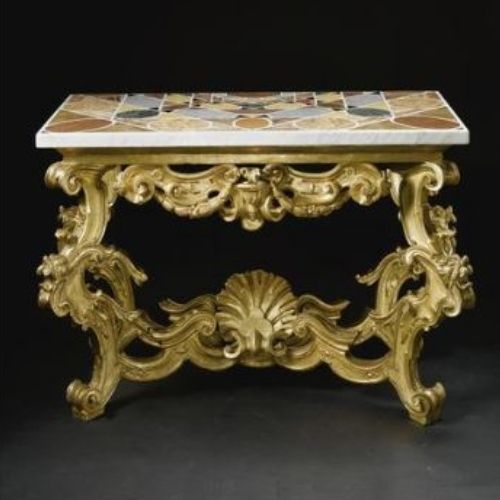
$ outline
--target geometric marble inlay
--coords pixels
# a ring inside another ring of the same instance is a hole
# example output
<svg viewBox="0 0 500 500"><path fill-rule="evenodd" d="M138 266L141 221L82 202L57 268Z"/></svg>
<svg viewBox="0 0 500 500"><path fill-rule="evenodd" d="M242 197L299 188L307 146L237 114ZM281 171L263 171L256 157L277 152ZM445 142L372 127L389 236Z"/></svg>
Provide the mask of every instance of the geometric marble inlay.
<svg viewBox="0 0 500 500"><path fill-rule="evenodd" d="M468 131L438 91L304 91L300 92L215 92L124 94L75 94L68 97L37 135L37 146L42 147L194 146L213 145L268 145L417 144L456 144L468 142Z"/></svg>

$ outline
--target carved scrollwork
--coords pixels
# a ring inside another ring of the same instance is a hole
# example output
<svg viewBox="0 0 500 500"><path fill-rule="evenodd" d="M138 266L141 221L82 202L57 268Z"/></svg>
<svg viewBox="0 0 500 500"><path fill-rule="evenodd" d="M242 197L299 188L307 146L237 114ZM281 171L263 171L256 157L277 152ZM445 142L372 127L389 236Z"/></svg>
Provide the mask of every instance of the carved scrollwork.
<svg viewBox="0 0 500 500"><path fill-rule="evenodd" d="M116 177L119 171L119 167L99 165L83 165L77 162L69 161L59 161L50 166L45 175L45 181L48 187L60 186L68 195L76 195L83 191L84 196L77 206L66 208L61 207L59 217L62 223L62 227L56 233L59 251L63 253L69 252L78 245L100 242L110 217L110 212L118 194L114 188Z"/></svg>
<svg viewBox="0 0 500 500"><path fill-rule="evenodd" d="M238 362L251 366L279 365L296 370L310 369L323 361L342 377L358 383L376 383L387 379L393 384L410 415L417 422L428 423L438 418L446 392L439 382L429 389L420 382L416 363L422 344L422 333L437 325L444 317L457 315L463 307L471 307L474 301L469 260L456 253L455 217L451 208L428 204L428 199L447 182L456 182L456 168L427 162L407 168L382 171L367 163L342 164L326 172L302 172L284 165L268 165L263 168L220 165L199 173L180 173L164 166L99 167L60 162L49 169L46 182L59 185L70 194L84 193L82 203L61 211L62 228L58 230L59 253L45 257L38 271L43 276L39 298L41 305L50 306L59 317L67 315L94 335L94 372L88 384L76 379L68 388L67 396L77 417L90 420L101 413L121 378L138 381L163 378L187 361L212 370L226 369ZM119 193L136 204L155 198L167 209L186 217L201 217L217 212L226 220L241 219L245 229L257 229L266 220L277 221L287 213L302 217L314 217L330 213L350 199L368 205L389 192L398 206L408 245L385 256L375 269L357 279L362 283L376 286L376 304L356 325L342 326L341 315L349 302L343 300L328 304L311 295L295 296L287 280L261 270L231 276L219 294L201 296L181 305L168 299L159 305L170 318L166 326L156 322L134 305L133 285L144 282L147 276L120 251L100 244L115 199ZM387 345L387 353L375 360L355 357L351 348L375 336ZM128 355L127 347L135 338L159 349L156 355L141 358ZM406 281L419 279L422 284L402 294ZM111 294L100 287L99 281L88 283L89 274L107 283Z"/></svg>
<svg viewBox="0 0 500 500"><path fill-rule="evenodd" d="M372 164L366 163L353 163L351 164L341 164L327 172L305 172L283 165L269 165L264 168L264 175L269 181L273 195L284 210L299 217L314 217L326 215L339 208L350 199L362 205L368 205L374 202L386 193L387 186L385 179L385 174Z"/></svg>
<svg viewBox="0 0 500 500"><path fill-rule="evenodd" d="M67 399L72 404L75 416L82 419L91 419L102 413L105 405L111 396L121 377L121 372L118 360L119 351L136 335L130 335L127 326L136 315L131 280L138 284L146 280L145 274L134 266L128 258L113 248L106 248L99 245L86 245L67 255L62 254L46 256L37 271L44 278L40 286L39 303L43 306L50 306L57 316L69 316L85 330L89 329L94 334L94 368L91 380L87 385L76 379L68 386ZM86 271L105 280L111 287L113 294L109 295L100 289L94 290L86 281Z"/></svg>
<svg viewBox="0 0 500 500"><path fill-rule="evenodd" d="M327 172L304 172L285 165L273 164L262 167L238 167L234 165L219 165L198 173L181 173L167 166L132 165L126 168L117 178L117 191L133 203L143 203L154 197L168 210L180 215L193 218L204 217L219 212L225 221L241 220L244 228L248 230L258 230L265 221L280 221L287 212L299 217L316 217L326 215L339 208L350 198L363 206L372 203L387 192L386 175L376 167L367 163L341 164Z"/></svg>
<svg viewBox="0 0 500 500"><path fill-rule="evenodd" d="M154 198L167 210L173 212L177 215L192 218L196 218L208 216L219 210L228 197L232 187L237 181L239 177L239 171L237 166L224 164L216 166L204 171L195 173L183 173L175 171L167 166L131 165L121 172L117 179L117 191L126 198L133 203L142 204Z"/></svg>

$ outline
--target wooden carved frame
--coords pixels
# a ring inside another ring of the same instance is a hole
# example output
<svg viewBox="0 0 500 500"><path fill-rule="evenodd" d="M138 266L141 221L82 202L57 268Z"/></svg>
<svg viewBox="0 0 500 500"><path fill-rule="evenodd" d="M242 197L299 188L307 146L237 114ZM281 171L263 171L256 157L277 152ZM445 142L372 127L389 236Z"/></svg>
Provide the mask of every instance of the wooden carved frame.
<svg viewBox="0 0 500 500"><path fill-rule="evenodd" d="M428 202L444 185L458 182L458 169L435 151L415 153L412 149L398 151L262 152L247 152L238 154L107 151L63 151L64 159L50 166L45 177L49 187L60 186L68 195L82 195L80 204L60 209L61 228L57 230L58 252L45 257L38 271L43 277L38 298L41 305L50 306L57 316L67 316L93 334L94 364L92 379L86 383L76 379L68 386L67 397L77 418L88 420L102 414L120 380L147 381L166 377L188 360L210 370L223 370L237 363L258 367L275 364L296 370L310 369L322 361L347 380L364 384L390 381L413 420L424 425L438 419L446 392L440 382L429 388L422 384L416 367L424 332L437 325L445 316L457 316L463 307L474 305L474 294L469 277L472 271L468 258L457 255L453 210ZM366 206L389 194L397 205L408 246L387 255L373 271L356 278L362 283L376 286L375 307L357 324L347 328L337 324L347 301L328 304L313 295L295 296L286 280L260 269L231 276L220 294L200 296L183 305L169 300L159 304L169 315L169 325L159 325L134 305L133 284L142 284L147 277L122 251L101 244L114 202L120 195L136 205L155 198L164 208L180 216L195 218L217 213L226 221L240 220L245 230L258 230L265 221L280 221L287 213L299 217L326 216L350 200ZM389 349L380 359L360 359L351 353L351 348L377 336ZM137 359L124 351L135 338L160 349L157 355ZM112 293L90 287L85 278L88 272L109 283ZM198 172L179 172L173 165L180 163L212 163ZM336 166L321 172L296 168L295 163L330 163ZM401 294L404 283L420 276L424 278L421 288Z"/></svg>

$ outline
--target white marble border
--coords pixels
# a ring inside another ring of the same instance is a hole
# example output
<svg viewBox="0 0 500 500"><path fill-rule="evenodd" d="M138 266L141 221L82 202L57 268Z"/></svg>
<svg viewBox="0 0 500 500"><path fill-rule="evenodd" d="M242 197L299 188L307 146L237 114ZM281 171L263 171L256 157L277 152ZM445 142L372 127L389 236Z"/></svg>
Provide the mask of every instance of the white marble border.
<svg viewBox="0 0 500 500"><path fill-rule="evenodd" d="M246 131L183 131L107 132L55 132L45 133L41 131L36 134L36 147L41 148L75 148L152 147L159 147L256 146L315 146L396 145L448 145L469 144L469 130L462 124L463 128L452 129L378 130L290 130L280 131L276 130Z"/></svg>

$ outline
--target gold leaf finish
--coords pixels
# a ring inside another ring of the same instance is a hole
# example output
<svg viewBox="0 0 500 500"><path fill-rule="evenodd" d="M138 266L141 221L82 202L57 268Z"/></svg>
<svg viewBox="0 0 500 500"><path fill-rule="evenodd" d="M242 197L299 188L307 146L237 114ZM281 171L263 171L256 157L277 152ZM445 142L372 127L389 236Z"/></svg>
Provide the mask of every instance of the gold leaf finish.
<svg viewBox="0 0 500 500"><path fill-rule="evenodd" d="M273 363L273 358L284 354L286 350L286 340L293 335L293 324L296 316L297 300L293 294L287 281L272 274L259 270L248 273L233 275L227 282L225 288L216 297L217 308L216 317L221 336L226 344L224 348L224 354L227 358L234 359L240 358L241 363L260 366Z"/></svg>
<svg viewBox="0 0 500 500"><path fill-rule="evenodd" d="M159 201L164 208L178 215L193 218L205 217L218 211L225 221L241 220L243 228L249 230L258 230L265 221L280 221L287 212L300 217L314 217L328 214L340 207L350 198L362 205L368 205L384 194L387 184L384 174L370 163L345 163L323 173L304 172L283 164L269 164L262 167L240 167L230 164L221 164L198 173L181 173L167 166L145 165L132 165L124 169L117 177L116 190L133 203L143 203L153 198Z"/></svg>
<svg viewBox="0 0 500 500"><path fill-rule="evenodd" d="M455 217L451 208L428 203L444 185L458 182L458 169L446 161L379 167L371 163L348 161L323 172L304 171L284 164L265 164L256 167L222 163L198 172L180 172L166 165L144 164L127 165L118 154L112 163L79 162L77 155L52 165L45 178L49 187L58 185L69 195L83 194L79 204L60 210L61 228L56 231L59 252L45 257L38 271L41 277L39 304L50 307L59 316L68 316L93 336L94 370L90 382L72 381L66 394L76 417L88 420L101 414L120 380L146 381L164 378L187 361L211 370L223 370L237 363L258 367L275 364L295 370L310 369L323 361L336 373L349 381L367 384L390 381L412 419L424 425L439 418L446 391L440 383L428 388L420 381L417 363L422 344L422 334L437 325L443 318L455 316L474 303L469 260L456 253ZM375 306L354 326L342 326L340 319L349 302L343 300L328 304L313 295L296 296L286 279L261 270L232 275L217 295L202 295L182 305L167 299L159 305L168 315L167 325L159 324L135 306L133 288L147 279L123 252L101 243L116 198L121 195L136 205L154 199L174 214L194 218L218 213L226 221L240 220L245 230L257 230L266 221L279 221L286 213L300 217L317 217L329 214L351 199L365 206L389 194L399 208L399 215L408 245L388 254L373 270L357 278L361 283L376 286ZM379 359L363 359L352 354L352 347L377 336L388 349ZM127 354L127 347L135 338L158 349L155 355L138 358ZM403 294L404 283L420 278L422 285ZM99 281L107 282L109 291L99 288ZM89 284L88 274L100 279Z"/></svg>

